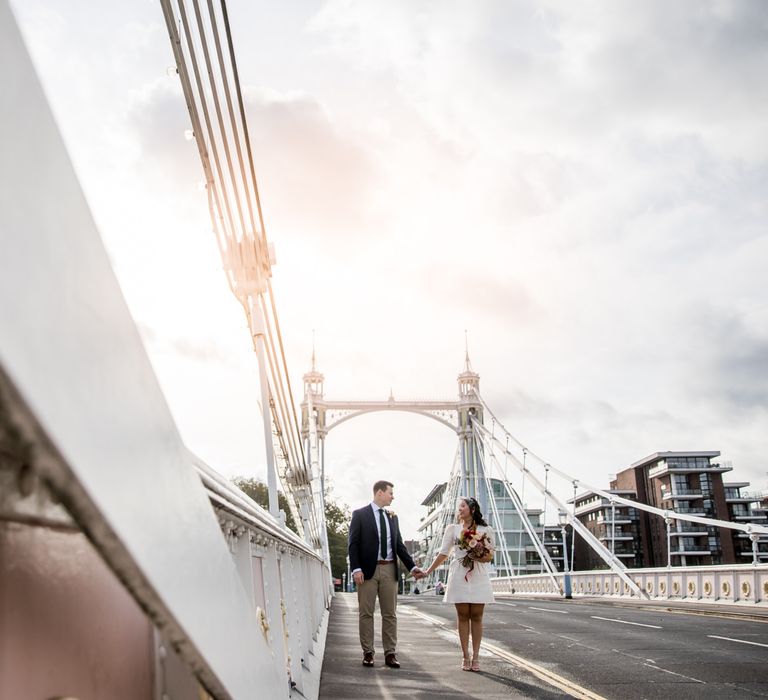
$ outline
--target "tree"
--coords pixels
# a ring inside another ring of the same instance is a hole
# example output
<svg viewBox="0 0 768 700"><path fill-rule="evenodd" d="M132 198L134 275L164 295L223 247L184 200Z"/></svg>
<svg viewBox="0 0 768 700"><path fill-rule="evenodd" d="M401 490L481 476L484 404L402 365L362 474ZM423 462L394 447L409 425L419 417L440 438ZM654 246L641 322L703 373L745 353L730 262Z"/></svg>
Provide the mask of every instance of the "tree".
<svg viewBox="0 0 768 700"><path fill-rule="evenodd" d="M342 578L342 574L346 572L346 561L348 549L348 536L350 516L349 508L346 504L335 502L331 497L331 490L329 486L325 492L325 515L332 576L336 578Z"/></svg>
<svg viewBox="0 0 768 700"><path fill-rule="evenodd" d="M325 512L331 571L334 578L341 578L346 569L347 546L349 522L351 516L349 508L346 504L336 502L332 498L331 488L327 487L325 493ZM237 487L261 506L268 509L268 486L256 478L249 478L238 476L232 480ZM288 500L282 492L278 490L278 506L286 515L286 524L289 529L298 534L297 528L289 507Z"/></svg>
<svg viewBox="0 0 768 700"><path fill-rule="evenodd" d="M237 487L262 507L268 510L268 486L261 481L255 478L249 478L238 476L232 480ZM280 491L278 491L278 505L279 509L285 512L286 522L287 527L298 535L298 530L289 506L289 503L285 495Z"/></svg>

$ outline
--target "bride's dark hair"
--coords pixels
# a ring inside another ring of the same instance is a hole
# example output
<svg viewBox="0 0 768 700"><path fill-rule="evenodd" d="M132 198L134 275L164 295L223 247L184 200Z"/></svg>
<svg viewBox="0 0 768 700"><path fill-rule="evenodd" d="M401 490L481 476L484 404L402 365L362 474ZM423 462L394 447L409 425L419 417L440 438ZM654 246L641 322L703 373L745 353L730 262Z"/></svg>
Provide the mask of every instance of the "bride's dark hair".
<svg viewBox="0 0 768 700"><path fill-rule="evenodd" d="M488 526L487 522L484 519L477 500L471 497L460 497L467 505L475 525Z"/></svg>

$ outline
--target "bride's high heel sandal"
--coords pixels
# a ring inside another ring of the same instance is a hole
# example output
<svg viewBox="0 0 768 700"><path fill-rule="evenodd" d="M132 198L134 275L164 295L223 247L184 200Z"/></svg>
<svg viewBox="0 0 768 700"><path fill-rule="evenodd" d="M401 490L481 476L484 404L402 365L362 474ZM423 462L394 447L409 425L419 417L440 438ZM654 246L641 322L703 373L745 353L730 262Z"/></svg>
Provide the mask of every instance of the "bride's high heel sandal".
<svg viewBox="0 0 768 700"><path fill-rule="evenodd" d="M469 657L464 657L462 663L462 667L461 667L463 671L471 671L471 662Z"/></svg>
<svg viewBox="0 0 768 700"><path fill-rule="evenodd" d="M470 670L474 672L479 672L480 670L479 660L477 658L473 658L471 663Z"/></svg>

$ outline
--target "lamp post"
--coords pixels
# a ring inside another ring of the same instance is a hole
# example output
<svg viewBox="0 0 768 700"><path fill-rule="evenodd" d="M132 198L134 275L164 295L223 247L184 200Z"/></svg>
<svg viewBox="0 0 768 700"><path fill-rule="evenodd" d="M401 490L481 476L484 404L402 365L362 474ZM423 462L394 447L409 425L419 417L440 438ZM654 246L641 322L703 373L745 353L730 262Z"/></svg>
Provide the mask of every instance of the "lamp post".
<svg viewBox="0 0 768 700"><path fill-rule="evenodd" d="M342 576L342 585L341 590L343 591L347 591L347 573L343 571Z"/></svg>
<svg viewBox="0 0 768 700"><path fill-rule="evenodd" d="M403 573L402 572L400 576L401 580L401 588L400 593L403 594L405 593L405 574Z"/></svg>
<svg viewBox="0 0 768 700"><path fill-rule="evenodd" d="M352 583L350 571L350 562L348 554L346 557L346 563L347 567L346 578L347 585L345 590L348 592L352 592Z"/></svg>
<svg viewBox="0 0 768 700"><path fill-rule="evenodd" d="M567 547L566 531L567 517L567 513L564 511L559 511L558 516L561 532L563 553L564 581L564 597L567 599L572 599L571 582L571 577L569 569Z"/></svg>

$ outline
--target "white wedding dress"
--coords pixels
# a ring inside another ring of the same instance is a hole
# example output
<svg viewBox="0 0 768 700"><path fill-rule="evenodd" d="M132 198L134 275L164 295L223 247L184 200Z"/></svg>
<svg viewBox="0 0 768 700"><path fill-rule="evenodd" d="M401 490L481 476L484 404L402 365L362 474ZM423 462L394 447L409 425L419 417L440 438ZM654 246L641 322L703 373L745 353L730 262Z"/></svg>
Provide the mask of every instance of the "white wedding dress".
<svg viewBox="0 0 768 700"><path fill-rule="evenodd" d="M460 561L467 553L456 545L463 527L459 524L453 524L446 528L439 554L449 556L449 570L444 603L492 603L494 599L489 576L489 564L475 562L474 567L471 571L462 565ZM491 544L495 550L495 543L493 531L489 526L477 526L477 531L486 533Z"/></svg>

